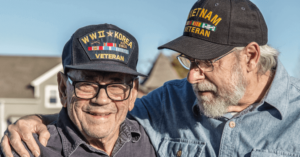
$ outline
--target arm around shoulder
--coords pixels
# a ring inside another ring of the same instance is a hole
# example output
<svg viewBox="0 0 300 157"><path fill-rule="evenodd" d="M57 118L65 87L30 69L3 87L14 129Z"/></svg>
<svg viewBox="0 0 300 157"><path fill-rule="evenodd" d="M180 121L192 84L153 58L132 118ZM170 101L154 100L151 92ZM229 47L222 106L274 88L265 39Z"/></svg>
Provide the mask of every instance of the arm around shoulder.
<svg viewBox="0 0 300 157"><path fill-rule="evenodd" d="M20 118L16 123L9 125L8 130L7 128L6 134L1 142L1 149L5 154L10 153L7 155L12 155L11 151L11 147L13 147L15 151L19 154L28 154L28 150L26 149L25 148L21 140L23 140L26 144L31 152L37 157L39 153L40 155L40 150L33 136L32 137L32 133L35 133L39 135L39 141L40 141L42 145L46 146L48 141L50 137L50 134L47 129L46 125L49 124L57 119L58 115L59 114L56 114L52 115L31 115Z"/></svg>

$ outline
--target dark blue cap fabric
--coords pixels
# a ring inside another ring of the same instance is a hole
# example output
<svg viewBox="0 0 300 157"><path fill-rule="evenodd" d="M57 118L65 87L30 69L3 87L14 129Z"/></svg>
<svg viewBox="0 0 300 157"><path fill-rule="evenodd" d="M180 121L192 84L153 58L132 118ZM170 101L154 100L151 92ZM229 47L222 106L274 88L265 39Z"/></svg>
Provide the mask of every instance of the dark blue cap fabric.
<svg viewBox="0 0 300 157"><path fill-rule="evenodd" d="M248 0L198 0L194 5L188 14L188 18L185 24L184 32L182 36L166 44L159 47L158 49L168 48L179 52L194 58L201 59L212 59L220 56L226 53L235 47L242 47L246 46L251 42L256 42L260 45L264 45L267 44L268 38L268 32L266 23L261 13L254 3Z"/></svg>
<svg viewBox="0 0 300 157"><path fill-rule="evenodd" d="M73 34L71 38L66 44L63 50L62 59L65 74L68 69L92 70L96 71L117 72L135 75L146 76L142 74L137 72L136 68L138 60L138 44L136 40L132 35L125 31L111 24L102 24L98 25L92 25L84 27L79 29Z"/></svg>

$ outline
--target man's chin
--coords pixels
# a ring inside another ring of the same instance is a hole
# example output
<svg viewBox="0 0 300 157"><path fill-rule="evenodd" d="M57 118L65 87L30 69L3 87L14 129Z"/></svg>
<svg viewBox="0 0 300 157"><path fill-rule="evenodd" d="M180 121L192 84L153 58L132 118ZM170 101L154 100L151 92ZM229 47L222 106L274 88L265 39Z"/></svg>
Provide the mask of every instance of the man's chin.
<svg viewBox="0 0 300 157"><path fill-rule="evenodd" d="M205 97L207 96L203 96L203 99L201 98L198 103L200 110L204 115L210 118L219 118L223 116L227 111L227 107L219 103L214 101L216 99Z"/></svg>
<svg viewBox="0 0 300 157"><path fill-rule="evenodd" d="M84 129L85 133L87 137L87 138L92 139L102 139L109 136L109 135L111 131L109 131L101 129L92 129L88 128L90 129Z"/></svg>
<svg viewBox="0 0 300 157"><path fill-rule="evenodd" d="M201 111L203 115L204 114L206 117L213 118L219 118L223 117L223 116L225 113L219 110L204 109L201 110L200 108Z"/></svg>

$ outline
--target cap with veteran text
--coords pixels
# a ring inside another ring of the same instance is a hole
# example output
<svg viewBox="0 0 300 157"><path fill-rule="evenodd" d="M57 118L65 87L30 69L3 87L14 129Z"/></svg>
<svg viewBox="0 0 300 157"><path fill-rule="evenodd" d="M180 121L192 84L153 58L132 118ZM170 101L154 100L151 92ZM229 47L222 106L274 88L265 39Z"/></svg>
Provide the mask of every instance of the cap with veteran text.
<svg viewBox="0 0 300 157"><path fill-rule="evenodd" d="M62 59L65 74L67 69L71 69L90 70L98 71L117 72L135 75L146 76L142 74L137 72L136 68L138 60L138 44L136 40L132 35L125 31L111 24L102 24L98 25L92 25L84 27L79 29L73 34L71 38L66 44L63 50Z"/></svg>
<svg viewBox="0 0 300 157"><path fill-rule="evenodd" d="M248 0L198 0L194 5L191 10L186 21L183 36L180 37L158 48L159 49L167 48L197 59L213 59L222 55L233 49L234 47L247 46L249 43L254 41L261 45L267 44L267 26L263 17L257 6Z"/></svg>

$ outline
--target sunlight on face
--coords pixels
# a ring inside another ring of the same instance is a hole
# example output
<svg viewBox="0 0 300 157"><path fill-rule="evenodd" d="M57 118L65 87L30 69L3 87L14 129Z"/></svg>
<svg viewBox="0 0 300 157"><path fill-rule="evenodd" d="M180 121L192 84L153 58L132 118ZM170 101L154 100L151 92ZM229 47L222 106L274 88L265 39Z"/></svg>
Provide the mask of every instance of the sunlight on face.
<svg viewBox="0 0 300 157"><path fill-rule="evenodd" d="M246 85L246 79L243 74L241 66L237 63L233 66L232 71L231 80L223 80L223 84L222 85L218 87L213 83L207 80L203 80L203 81L196 84L192 84L196 97L197 95L198 104L202 113L208 117L215 118L221 117L222 116L227 112L228 106L236 106L241 98L244 96Z"/></svg>
<svg viewBox="0 0 300 157"><path fill-rule="evenodd" d="M129 110L133 109L133 103L131 94L127 100L119 101L114 101L109 98L106 93L104 88L100 89L98 96L94 98L88 100L77 98L74 93L74 88L69 82L67 85L67 93L68 103L67 108L69 117L85 137L88 140L93 140L98 139L103 140L112 138L118 136L120 124L124 121ZM73 70L67 73L75 81L86 81L98 83L102 85L113 83L123 83L132 84L132 76L124 74L116 73L109 73L77 70Z"/></svg>

